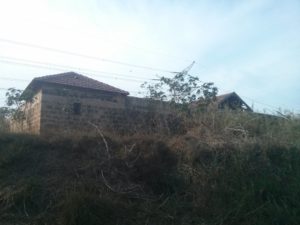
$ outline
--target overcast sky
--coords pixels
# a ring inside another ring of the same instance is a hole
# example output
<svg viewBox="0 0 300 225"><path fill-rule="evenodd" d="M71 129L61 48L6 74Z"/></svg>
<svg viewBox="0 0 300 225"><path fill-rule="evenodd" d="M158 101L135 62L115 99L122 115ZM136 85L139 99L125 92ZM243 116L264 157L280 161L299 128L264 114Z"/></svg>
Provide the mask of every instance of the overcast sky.
<svg viewBox="0 0 300 225"><path fill-rule="evenodd" d="M125 90L136 96L140 90L140 84L144 81L150 81L158 76L172 76L172 71L181 71L195 60L197 62L189 72L206 82L211 81L219 88L219 94L235 91L254 109L271 113L280 108L300 113L300 0L252 0L247 1L229 0L186 1L166 0L149 1L137 0L20 0L0 0L0 106L4 101L5 88L13 87L24 89L34 77L69 71L75 71Z"/></svg>

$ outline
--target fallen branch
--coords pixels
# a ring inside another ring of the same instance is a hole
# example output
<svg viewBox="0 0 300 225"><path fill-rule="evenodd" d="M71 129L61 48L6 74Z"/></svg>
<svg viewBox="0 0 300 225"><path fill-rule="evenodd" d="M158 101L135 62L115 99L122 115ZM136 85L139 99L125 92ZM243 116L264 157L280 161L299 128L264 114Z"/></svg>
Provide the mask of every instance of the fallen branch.
<svg viewBox="0 0 300 225"><path fill-rule="evenodd" d="M128 150L126 144L125 147L125 152L128 153L126 152L131 153L134 148L136 145L136 143L134 143Z"/></svg>
<svg viewBox="0 0 300 225"><path fill-rule="evenodd" d="M110 158L110 154L108 144L102 132L98 126L90 122L88 122L89 124L95 128L101 137L105 145L106 150L108 157L109 158Z"/></svg>
<svg viewBox="0 0 300 225"><path fill-rule="evenodd" d="M107 188L114 192L120 193L118 192L108 184L108 182L104 176L103 171L102 169L101 172L101 173L103 181Z"/></svg>
<svg viewBox="0 0 300 225"><path fill-rule="evenodd" d="M27 218L29 218L29 215L27 211L25 201L25 197L23 200L23 206L24 212Z"/></svg>

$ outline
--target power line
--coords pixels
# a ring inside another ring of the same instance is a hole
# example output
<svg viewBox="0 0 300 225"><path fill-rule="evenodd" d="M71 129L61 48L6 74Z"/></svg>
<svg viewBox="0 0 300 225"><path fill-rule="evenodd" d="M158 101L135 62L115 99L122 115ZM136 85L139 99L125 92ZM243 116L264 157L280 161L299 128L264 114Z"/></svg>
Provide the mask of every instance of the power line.
<svg viewBox="0 0 300 225"><path fill-rule="evenodd" d="M268 106L268 107L273 109L278 110L279 107L265 103L261 102L262 101L258 101L256 100L251 98L244 95L241 95L239 94L240 97L247 99L255 103L257 103L261 105ZM227 91L229 90L222 89L226 94L226 92L229 93L233 91Z"/></svg>
<svg viewBox="0 0 300 225"><path fill-rule="evenodd" d="M255 103L256 103L269 107L273 109L277 110L281 107L279 107L265 103L264 103L260 101L255 100L251 98L247 97L243 95L240 96L242 97L250 100Z"/></svg>
<svg viewBox="0 0 300 225"><path fill-rule="evenodd" d="M4 77L0 77L0 80L16 81L25 82L29 82L30 80L19 79L15 78Z"/></svg>
<svg viewBox="0 0 300 225"><path fill-rule="evenodd" d="M16 45L23 46L40 49L48 51L56 52L57 53L70 55L78 57L90 59L104 62L109 63L118 64L123 66L134 67L142 69L146 69L148 70L165 72L172 73L176 73L176 72L164 69L147 66L134 64L119 61L110 59L97 57L95 56L91 56L74 52L52 48L44 46L33 44L32 43L20 42L18 41L1 38L0 39L1 42L5 42Z"/></svg>
<svg viewBox="0 0 300 225"><path fill-rule="evenodd" d="M107 74L111 72L97 71L90 70L71 67L67 67L54 64L40 63L36 64L38 63L36 61L24 60L19 60L22 62L14 61L10 60L0 59L0 62L2 62L10 64L14 64L32 67L37 68L41 68L55 70L62 72L68 71L71 70L79 70L83 72L84 73L92 75L90 76L98 77L121 80L136 82L140 82L146 81L141 79L140 80L136 79L132 79L121 77L116 77L118 76L112 77L113 76L99 75L102 74ZM0 58L4 58L2 57L0 57ZM115 74L117 73L112 73ZM122 74L117 74L120 75Z"/></svg>
<svg viewBox="0 0 300 225"><path fill-rule="evenodd" d="M114 72L104 71L92 70L84 68L76 67L69 66L65 65L56 64L45 62L33 60L24 59L12 57L0 56L0 62L2 58L5 61L9 60L10 61L19 61L27 63L34 64L46 65L48 69L49 66L57 68L57 67L70 70L82 70L87 71L93 73L101 73L114 75L118 76L124 76L139 79L143 80L141 77L129 75L129 74L116 73ZM122 78L124 77L120 77Z"/></svg>
<svg viewBox="0 0 300 225"><path fill-rule="evenodd" d="M140 51L144 51L154 55L157 54L169 57L177 58L175 59L179 60L179 58L181 62L183 60L186 61L192 61L192 59L183 58L182 56L171 54L169 54L164 51L159 51L147 49L142 47L136 46L134 44L127 42L123 42L117 41L116 43L125 46L123 45L129 46L129 47ZM51 27L58 30L68 31L69 32L76 33L77 36L78 30L70 29L68 26L68 28L61 26L51 24L46 22L39 21L37 22L44 26L45 25L49 27ZM110 40L106 40L108 39L103 38L103 36L98 34L99 33L93 33L89 32L88 34L85 30L85 37L87 37L91 40L90 36L92 36L98 39L101 38L102 41L112 43L114 43ZM30 24L31 23L27 21L27 23L28 23Z"/></svg>
<svg viewBox="0 0 300 225"><path fill-rule="evenodd" d="M270 111L272 113L276 114L280 113L280 112L283 107L284 106L279 107L281 106L277 106L261 102L262 101L258 101L254 99L247 97L243 95L240 95L241 97L251 100L251 101L260 105L268 107L267 109L265 107L264 110L266 110ZM296 108L292 108L292 112L293 110L298 111L300 110ZM290 107L286 107L287 110L291 110L287 108L289 108Z"/></svg>

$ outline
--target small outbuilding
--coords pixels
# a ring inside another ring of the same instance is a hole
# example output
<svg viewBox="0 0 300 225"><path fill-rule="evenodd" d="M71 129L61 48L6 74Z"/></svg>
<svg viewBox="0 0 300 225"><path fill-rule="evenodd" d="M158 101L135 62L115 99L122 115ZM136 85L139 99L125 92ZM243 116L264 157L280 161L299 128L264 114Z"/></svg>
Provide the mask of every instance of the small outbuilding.
<svg viewBox="0 0 300 225"><path fill-rule="evenodd" d="M212 103L215 107L216 105L218 109L223 109L238 110L242 111L253 112L252 108L243 101L235 92L232 92L230 93L217 96L216 95L216 100Z"/></svg>
<svg viewBox="0 0 300 225"><path fill-rule="evenodd" d="M58 74L45 76L34 78L26 88L23 93L30 97L23 107L24 116L24 120L20 121L14 121L11 127L13 131L30 133L35 134L44 134L56 132L65 132L70 130L75 131L86 130L87 121L91 121L96 122L100 119L104 120L107 114L111 113L110 110L124 108L126 96L130 94L128 92L101 82L79 74L74 72L69 72Z"/></svg>
<svg viewBox="0 0 300 225"><path fill-rule="evenodd" d="M21 120L12 120L10 126L12 132L18 132L42 135L93 135L100 130L119 133L152 132L163 131L168 132L173 128L169 128L174 125L173 121L177 119L170 111L169 104L142 98L130 97L128 92L82 75L74 72L69 72L58 74L45 76L34 78L24 91L22 95L27 99L21 110L24 115Z"/></svg>

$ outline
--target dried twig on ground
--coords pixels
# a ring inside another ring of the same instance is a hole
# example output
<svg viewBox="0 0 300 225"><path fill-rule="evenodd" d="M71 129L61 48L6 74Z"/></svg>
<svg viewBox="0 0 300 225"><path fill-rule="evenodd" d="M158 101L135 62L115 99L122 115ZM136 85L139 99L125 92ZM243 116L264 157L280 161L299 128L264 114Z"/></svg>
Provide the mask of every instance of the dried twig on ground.
<svg viewBox="0 0 300 225"><path fill-rule="evenodd" d="M101 137L105 145L107 154L108 156L108 158L110 158L110 154L108 144L103 134L103 133L98 126L90 122L87 122L96 129L98 133Z"/></svg>

